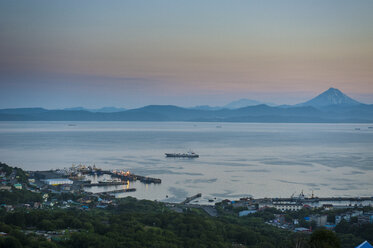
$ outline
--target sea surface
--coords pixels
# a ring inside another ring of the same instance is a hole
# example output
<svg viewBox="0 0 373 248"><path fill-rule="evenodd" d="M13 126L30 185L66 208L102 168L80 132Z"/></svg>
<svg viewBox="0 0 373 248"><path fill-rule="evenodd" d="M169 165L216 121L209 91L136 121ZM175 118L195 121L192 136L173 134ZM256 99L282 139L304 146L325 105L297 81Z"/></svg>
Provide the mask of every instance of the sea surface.
<svg viewBox="0 0 373 248"><path fill-rule="evenodd" d="M136 174L154 177L163 179L160 185L146 185L139 182L131 183L130 188L136 187L136 192L124 193L118 197L129 195L143 199L173 202L178 202L196 193L202 193L202 198L197 200L201 203L205 203L209 200L235 199L246 196L263 197L287 197L298 194L303 190L306 195L327 196L373 196L373 124L284 124L252 123L210 123L174 122L0 122L0 161L28 170L44 170L69 167L73 164L95 165L102 168L128 170ZM192 150L201 156L196 159L165 158L164 152L184 152Z"/></svg>

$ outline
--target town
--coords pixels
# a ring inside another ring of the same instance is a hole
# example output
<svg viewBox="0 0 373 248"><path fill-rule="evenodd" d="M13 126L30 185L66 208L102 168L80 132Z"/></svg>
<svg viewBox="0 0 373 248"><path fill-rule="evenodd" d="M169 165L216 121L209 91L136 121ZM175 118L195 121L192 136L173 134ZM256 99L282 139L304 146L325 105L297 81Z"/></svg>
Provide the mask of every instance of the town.
<svg viewBox="0 0 373 248"><path fill-rule="evenodd" d="M128 171L113 170L111 171L105 171L95 166L75 165L69 168L45 171L24 171L18 168L11 168L5 164L1 164L0 178L1 182L0 187L0 191L5 191L12 192L15 190L22 190L25 192L35 193L41 195L41 200L39 201L25 203L24 207L42 208L45 207L57 207L68 208L74 206L80 206L85 209L95 206L101 208L105 208L114 203L115 194L136 191L136 188L129 188L129 183L138 180L143 183L148 184L152 183L157 184L161 184L161 179L141 176L133 174ZM93 193L86 190L88 188L95 187L118 186L124 186L123 188L112 190L108 190L98 193ZM97 182L93 182L85 177L93 175L108 175L109 179L105 178ZM4 209L14 209L15 206L3 204Z"/></svg>
<svg viewBox="0 0 373 248"><path fill-rule="evenodd" d="M130 192L137 189L127 187L129 181L138 180L143 183L161 183L161 179L140 176L132 174L128 171L105 171L95 166L88 166L80 165L61 170L39 171L26 171L0 163L0 191L1 195L0 206L7 212L12 212L18 209L75 209L83 211L88 211L96 209L115 209L121 201L114 196L119 192ZM266 198L256 199L247 197L236 200L227 199L212 205L197 204L195 200L203 195L201 193L190 197L179 203L162 203L171 211L181 213L193 210L200 210L211 217L224 216L237 216L237 218L244 218L248 216L262 217L265 224L293 232L306 233L311 233L318 228L323 228L334 231L338 231L355 226L362 226L368 224L373 224L373 197L341 198L320 198L313 196L307 199L302 192L297 196L286 198ZM124 185L122 189L97 193L88 192L83 189L91 186ZM43 230L25 230L25 233L32 233L50 238L61 236L61 231L47 232ZM86 179L86 175L109 175L111 179L107 179L94 183ZM8 234L1 232L3 236Z"/></svg>

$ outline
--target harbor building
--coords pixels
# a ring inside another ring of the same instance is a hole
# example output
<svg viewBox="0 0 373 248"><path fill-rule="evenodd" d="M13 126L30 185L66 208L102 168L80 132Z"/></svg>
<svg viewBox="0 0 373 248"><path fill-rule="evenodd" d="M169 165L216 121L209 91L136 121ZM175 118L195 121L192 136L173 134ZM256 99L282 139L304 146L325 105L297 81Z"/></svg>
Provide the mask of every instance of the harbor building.
<svg viewBox="0 0 373 248"><path fill-rule="evenodd" d="M42 180L46 183L44 184L51 185L60 185L73 184L73 181L69 179L65 178L54 178L52 179L48 179Z"/></svg>
<svg viewBox="0 0 373 248"><path fill-rule="evenodd" d="M278 210L283 211L297 211L303 208L303 205L299 203L274 203L273 206L275 208Z"/></svg>

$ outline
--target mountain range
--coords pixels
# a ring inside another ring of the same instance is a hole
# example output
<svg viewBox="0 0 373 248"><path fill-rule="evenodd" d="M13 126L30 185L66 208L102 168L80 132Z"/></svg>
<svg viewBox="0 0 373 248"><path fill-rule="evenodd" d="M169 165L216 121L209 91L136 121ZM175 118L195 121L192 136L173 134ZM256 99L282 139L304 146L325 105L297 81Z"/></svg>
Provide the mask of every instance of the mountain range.
<svg viewBox="0 0 373 248"><path fill-rule="evenodd" d="M237 109L246 107L250 106L254 106L264 104L270 106L276 106L276 104L272 103L268 103L255 100L247 99L248 98L244 98L234 101L231 102L223 106L214 106L204 105L192 107L191 109L210 110L232 109Z"/></svg>
<svg viewBox="0 0 373 248"><path fill-rule="evenodd" d="M71 108L66 108L62 110L75 111L85 111L92 112L107 113L111 113L124 111L126 110L125 108L109 107L105 107L97 109L89 109L81 107L75 107Z"/></svg>
<svg viewBox="0 0 373 248"><path fill-rule="evenodd" d="M74 108L59 110L49 110L41 108L30 108L0 109L0 121L194 121L239 122L264 122L287 123L373 123L373 105L364 104L360 103L344 94L339 89L331 88L312 99L306 102L290 106L269 106L265 104L255 104L251 106L239 107L241 103L250 102L241 100L232 103L230 106L220 107L201 106L192 108L184 108L171 105L151 105L135 109L123 110L123 111L113 108L104 110L105 108L96 110L80 108Z"/></svg>

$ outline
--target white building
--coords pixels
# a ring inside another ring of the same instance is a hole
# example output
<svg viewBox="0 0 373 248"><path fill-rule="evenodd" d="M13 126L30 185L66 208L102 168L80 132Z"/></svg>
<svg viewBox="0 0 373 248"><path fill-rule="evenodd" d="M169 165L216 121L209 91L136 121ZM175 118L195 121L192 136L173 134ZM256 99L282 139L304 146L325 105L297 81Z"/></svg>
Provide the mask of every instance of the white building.
<svg viewBox="0 0 373 248"><path fill-rule="evenodd" d="M65 178L56 178L52 179L49 179L43 180L46 184L51 185L58 185L73 184L73 181L69 179Z"/></svg>
<svg viewBox="0 0 373 248"><path fill-rule="evenodd" d="M298 203L275 203L274 202L273 207L281 211L297 211L301 209L302 209L303 205Z"/></svg>
<svg viewBox="0 0 373 248"><path fill-rule="evenodd" d="M17 183L13 185L15 186L14 187L17 189L21 190L22 188L22 184L18 183Z"/></svg>

